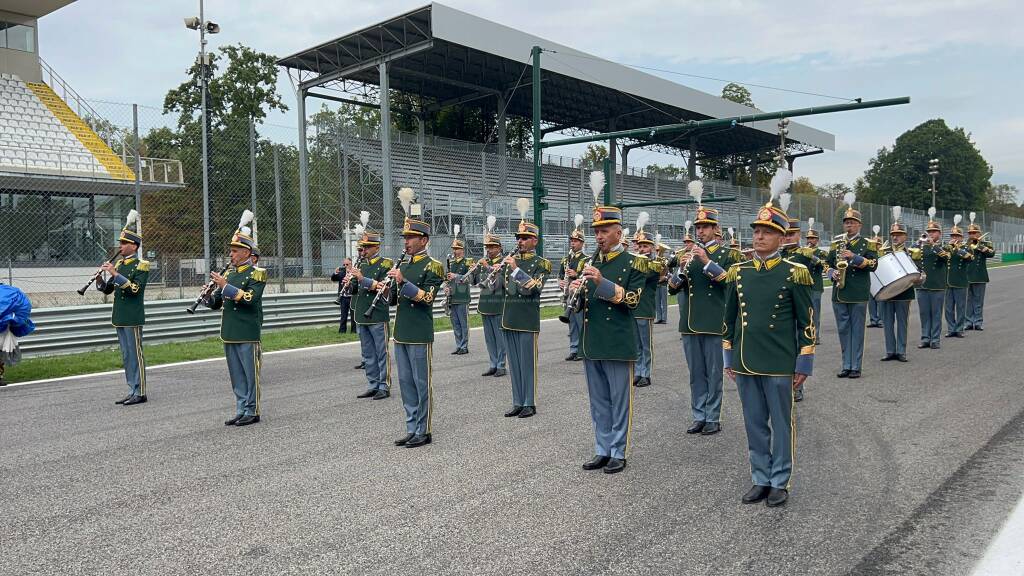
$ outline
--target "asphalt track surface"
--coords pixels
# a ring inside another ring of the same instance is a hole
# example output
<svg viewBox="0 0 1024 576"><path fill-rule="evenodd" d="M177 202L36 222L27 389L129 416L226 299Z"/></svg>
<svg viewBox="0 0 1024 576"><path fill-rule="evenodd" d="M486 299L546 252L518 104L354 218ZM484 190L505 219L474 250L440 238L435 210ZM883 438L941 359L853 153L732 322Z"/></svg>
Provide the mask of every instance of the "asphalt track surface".
<svg viewBox="0 0 1024 576"><path fill-rule="evenodd" d="M751 483L736 385L727 381L721 434L708 437L687 436L689 395L673 306L668 325L656 326L654 386L634 391L633 445L626 470L618 476L580 470L593 451L583 364L563 362L567 345L565 325L545 321L541 334L539 415L526 420L502 418L510 403L509 378L481 378L486 358L481 330L472 331L469 355L451 357L452 335L440 334L434 348L434 444L420 449L395 448L391 442L404 432L400 399L356 400L365 386L355 345L265 355L262 423L246 428L224 427L234 405L223 360L151 369L148 380L150 403L126 408L112 404L126 392L120 375L0 388L0 574L969 574L1024 489L1024 341L1020 286L1024 285L1024 266L992 270L984 331L944 342L941 351L909 350L910 363L878 362L883 353L882 331L868 328L865 374L859 381L835 379L839 353L830 306L825 306L823 338L805 403L798 405L798 443L791 499L781 510L738 502ZM918 333L916 304L911 313L912 346Z"/></svg>

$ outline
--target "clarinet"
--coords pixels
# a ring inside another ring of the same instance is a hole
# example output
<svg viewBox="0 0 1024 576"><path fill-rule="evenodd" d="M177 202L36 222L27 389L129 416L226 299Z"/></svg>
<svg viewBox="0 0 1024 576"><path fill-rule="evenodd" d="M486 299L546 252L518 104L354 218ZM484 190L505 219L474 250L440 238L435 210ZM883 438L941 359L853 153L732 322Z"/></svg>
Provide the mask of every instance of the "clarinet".
<svg viewBox="0 0 1024 576"><path fill-rule="evenodd" d="M496 266L489 274L484 283L485 283L488 289L493 290L499 274L504 270L504 265L503 263ZM509 256L513 256L514 257L520 253L520 250L517 248L500 259L503 260Z"/></svg>
<svg viewBox="0 0 1024 576"><path fill-rule="evenodd" d="M84 295L91 285L104 273L101 267L95 273L90 279L82 288L76 291L81 295ZM115 252L115 254L108 259L107 259L105 263L112 263L119 258L119 252Z"/></svg>
<svg viewBox="0 0 1024 576"><path fill-rule="evenodd" d="M367 310L363 314L365 318L370 318L377 307L383 295L389 292L394 282L392 277L388 276L385 279L378 283L378 291ZM396 261L391 270L394 270L400 267L405 261L407 257L407 253L403 252L399 259Z"/></svg>
<svg viewBox="0 0 1024 576"><path fill-rule="evenodd" d="M570 321L570 315L578 309L581 305L581 299L586 290L586 284L587 280L583 279L581 274L580 278L581 282L577 289L573 290L566 298L566 305L559 319L562 323L568 324ZM600 248L597 248L587 262L594 262L600 257Z"/></svg>
<svg viewBox="0 0 1024 576"><path fill-rule="evenodd" d="M354 277L347 277L345 282L334 302L335 305L341 305L341 300L347 297L351 297L354 289L354 285L353 283ZM363 264L363 257L360 255L353 266L358 269Z"/></svg>
<svg viewBox="0 0 1024 576"><path fill-rule="evenodd" d="M211 278L203 287L199 295L193 303L193 304L186 309L186 312L190 314L194 314L199 305L212 295L216 286L213 280ZM230 263L226 265L219 271L219 275L224 275L231 266Z"/></svg>

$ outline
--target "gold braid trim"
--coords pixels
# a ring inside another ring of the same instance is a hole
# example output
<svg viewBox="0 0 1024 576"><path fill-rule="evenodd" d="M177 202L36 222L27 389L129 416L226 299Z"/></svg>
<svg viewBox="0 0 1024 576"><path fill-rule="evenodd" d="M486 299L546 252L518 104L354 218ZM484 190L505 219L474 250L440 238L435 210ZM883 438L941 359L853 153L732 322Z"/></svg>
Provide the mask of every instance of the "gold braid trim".
<svg viewBox="0 0 1024 576"><path fill-rule="evenodd" d="M137 266L138 271L146 272L150 271L151 262L145 260L140 260Z"/></svg>
<svg viewBox="0 0 1024 576"><path fill-rule="evenodd" d="M431 258L427 266L428 270L440 278L444 278L444 273L443 266L440 261L435 259Z"/></svg>
<svg viewBox="0 0 1024 576"><path fill-rule="evenodd" d="M542 268L546 274L550 273L552 269L552 265L550 261L544 258L538 258L537 267Z"/></svg>
<svg viewBox="0 0 1024 576"><path fill-rule="evenodd" d="M635 309L639 303L641 294L644 288L640 288L634 292L625 292L622 287L616 286L616 296L618 297L620 291L624 292L623 298L628 308Z"/></svg>
<svg viewBox="0 0 1024 576"><path fill-rule="evenodd" d="M793 266L793 270L791 276L794 283L807 286L813 286L813 280L809 271L804 265L786 260Z"/></svg>
<svg viewBox="0 0 1024 576"><path fill-rule="evenodd" d="M253 270L250 277L253 281L262 282L266 282L267 278L267 270L265 269L256 267Z"/></svg>
<svg viewBox="0 0 1024 576"><path fill-rule="evenodd" d="M725 281L728 283L735 282L739 273L741 269L742 265L741 263L733 263L730 267L726 273Z"/></svg>
<svg viewBox="0 0 1024 576"><path fill-rule="evenodd" d="M633 257L632 266L634 269L643 273L647 273L650 269L650 262L645 256L637 255Z"/></svg>

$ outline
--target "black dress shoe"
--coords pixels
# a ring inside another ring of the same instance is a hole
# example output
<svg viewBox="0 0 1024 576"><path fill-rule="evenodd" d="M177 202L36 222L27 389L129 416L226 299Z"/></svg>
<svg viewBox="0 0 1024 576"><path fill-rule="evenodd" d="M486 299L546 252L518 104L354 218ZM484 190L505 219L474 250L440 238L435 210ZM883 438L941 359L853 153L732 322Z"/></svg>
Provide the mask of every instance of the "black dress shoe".
<svg viewBox="0 0 1024 576"><path fill-rule="evenodd" d="M130 394L114 403L118 405L123 404L133 396Z"/></svg>
<svg viewBox="0 0 1024 576"><path fill-rule="evenodd" d="M626 459L609 458L608 462L602 471L606 474L612 474L621 472L626 466Z"/></svg>
<svg viewBox="0 0 1024 576"><path fill-rule="evenodd" d="M534 416L537 412L535 407L531 406L524 406L517 416L519 418L528 418Z"/></svg>
<svg viewBox="0 0 1024 576"><path fill-rule="evenodd" d="M765 502L767 507L777 507L785 504L788 498L788 494L787 490L779 488L771 488L768 494Z"/></svg>
<svg viewBox="0 0 1024 576"><path fill-rule="evenodd" d="M431 434L426 434L424 435L415 435L405 443L405 448L414 448L424 446L432 443L432 439Z"/></svg>
<svg viewBox="0 0 1024 576"><path fill-rule="evenodd" d="M242 418L242 415L239 414L228 420L224 422L225 427L226 426L234 426L238 420Z"/></svg>
<svg viewBox="0 0 1024 576"><path fill-rule="evenodd" d="M495 374L497 370L496 368L490 368L485 372L480 375L483 376L491 376Z"/></svg>
<svg viewBox="0 0 1024 576"><path fill-rule="evenodd" d="M570 353L565 359L565 361L575 361L578 357L577 353Z"/></svg>
<svg viewBox="0 0 1024 576"><path fill-rule="evenodd" d="M702 421L694 421L691 425L686 431L687 434L698 434L703 430L706 425L706 423Z"/></svg>
<svg viewBox="0 0 1024 576"><path fill-rule="evenodd" d="M895 354L885 354L887 355L880 359L880 361L890 361L895 360L897 355Z"/></svg>
<svg viewBox="0 0 1024 576"><path fill-rule="evenodd" d="M770 486L765 486L755 485L741 498L741 502L745 504L750 504L757 503L767 498L770 491Z"/></svg>
<svg viewBox="0 0 1024 576"><path fill-rule="evenodd" d="M260 422L260 415L246 415L239 419L235 424L235 426L246 426L254 424Z"/></svg>
<svg viewBox="0 0 1024 576"><path fill-rule="evenodd" d="M856 379L861 377L861 371L859 370L851 370L849 373L848 378L852 379Z"/></svg>
<svg viewBox="0 0 1024 576"><path fill-rule="evenodd" d="M930 346L931 349L940 349L940 344L936 342L935 343L931 343Z"/></svg>
<svg viewBox="0 0 1024 576"><path fill-rule="evenodd" d="M951 338L956 337L956 333L954 332L949 332L944 336L947 338Z"/></svg>
<svg viewBox="0 0 1024 576"><path fill-rule="evenodd" d="M922 343L917 346L918 349L927 349L931 348L931 344L926 342L927 343Z"/></svg>
<svg viewBox="0 0 1024 576"><path fill-rule="evenodd" d="M365 369L365 363L361 363L355 366L354 365L354 369L358 369L357 370L361 369Z"/></svg>
<svg viewBox="0 0 1024 576"><path fill-rule="evenodd" d="M385 399L390 397L390 392L387 390L377 390L371 399L378 400Z"/></svg>
<svg viewBox="0 0 1024 576"><path fill-rule="evenodd" d="M357 396L357 398L369 398L373 397L376 393L376 391L372 389L365 391Z"/></svg>
<svg viewBox="0 0 1024 576"><path fill-rule="evenodd" d="M638 382L642 379L641 378L640 376L635 376L632 383L634 385L632 386L637 386Z"/></svg>
<svg viewBox="0 0 1024 576"><path fill-rule="evenodd" d="M451 355L457 355L461 354L461 349L457 349L452 352L451 351Z"/></svg>
<svg viewBox="0 0 1024 576"><path fill-rule="evenodd" d="M507 373L508 372L504 369L497 369L494 374L494 377L501 377L506 375Z"/></svg>
<svg viewBox="0 0 1024 576"><path fill-rule="evenodd" d="M960 338L965 338L965 336L964 332L957 332L955 335L955 337Z"/></svg>
<svg viewBox="0 0 1024 576"><path fill-rule="evenodd" d="M574 361L582 361L585 359L581 356L577 355L574 359Z"/></svg>
<svg viewBox="0 0 1024 576"><path fill-rule="evenodd" d="M521 406L514 406L512 410L504 414L504 417L516 417L525 409Z"/></svg>
<svg viewBox="0 0 1024 576"><path fill-rule="evenodd" d="M635 384L636 387L646 387L651 385L652 383L649 377L641 377Z"/></svg>
<svg viewBox="0 0 1024 576"><path fill-rule="evenodd" d="M592 460L588 462L583 464L582 467L585 470L596 470L605 467L608 463L610 459L608 456L595 456Z"/></svg>
<svg viewBox="0 0 1024 576"><path fill-rule="evenodd" d="M664 320L658 320L660 321L656 321L655 324L665 324L668 322Z"/></svg>
<svg viewBox="0 0 1024 576"><path fill-rule="evenodd" d="M716 422L707 422L704 426L700 433L702 435L712 435L718 433L721 429L720 423Z"/></svg>
<svg viewBox="0 0 1024 576"><path fill-rule="evenodd" d="M983 331L983 327L979 326L975 326L973 329L977 331Z"/></svg>
<svg viewBox="0 0 1024 576"><path fill-rule="evenodd" d="M896 360L900 362L908 362L906 355L900 354L896 356Z"/></svg>
<svg viewBox="0 0 1024 576"><path fill-rule="evenodd" d="M409 433L401 438L394 441L395 446L405 446L410 440L414 438L415 434Z"/></svg>
<svg viewBox="0 0 1024 576"><path fill-rule="evenodd" d="M970 326L966 326L965 329L966 330L971 331L969 330L974 330L974 327L969 325Z"/></svg>
<svg viewBox="0 0 1024 576"><path fill-rule="evenodd" d="M839 378L845 378L849 377L852 371L850 370L844 369L836 375Z"/></svg>
<svg viewBox="0 0 1024 576"><path fill-rule="evenodd" d="M139 396L132 396L124 401L123 404L124 406L139 404L147 402L147 398L144 394Z"/></svg>
<svg viewBox="0 0 1024 576"><path fill-rule="evenodd" d="M464 348L458 353L464 355L466 354L469 354L469 352L468 348Z"/></svg>

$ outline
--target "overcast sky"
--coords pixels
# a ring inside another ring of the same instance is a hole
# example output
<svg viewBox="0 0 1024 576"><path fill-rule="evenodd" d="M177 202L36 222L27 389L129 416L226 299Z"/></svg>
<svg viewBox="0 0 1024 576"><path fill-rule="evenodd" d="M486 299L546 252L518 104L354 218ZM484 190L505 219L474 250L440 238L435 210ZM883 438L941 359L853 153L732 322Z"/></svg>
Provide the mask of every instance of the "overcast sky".
<svg viewBox="0 0 1024 576"><path fill-rule="evenodd" d="M928 119L939 117L968 131L994 169L993 183L1011 183L1024 192L1024 111L1020 105L1024 54L1024 10L1010 0L862 0L858 2L733 1L547 1L447 0L449 6L621 63L844 97L882 98L911 95L910 106L808 117L799 121L835 134L837 151L797 161L795 172L818 183L854 181L880 146L890 146L898 135ZM180 83L197 50L198 34L183 27L182 18L198 14L198 1L80 0L40 20L40 53L84 98L160 106L166 90ZM290 54L424 4L416 1L372 2L309 0L206 0L206 16L222 26L222 33L211 38L211 45L242 43L278 56ZM838 102L830 99L750 87L756 106L769 110ZM719 95L723 83L652 71L674 82ZM296 126L292 88L283 74L279 87L293 110L268 121L282 125ZM681 160L636 150L629 157L632 166Z"/></svg>

